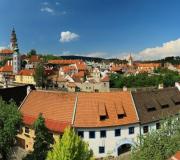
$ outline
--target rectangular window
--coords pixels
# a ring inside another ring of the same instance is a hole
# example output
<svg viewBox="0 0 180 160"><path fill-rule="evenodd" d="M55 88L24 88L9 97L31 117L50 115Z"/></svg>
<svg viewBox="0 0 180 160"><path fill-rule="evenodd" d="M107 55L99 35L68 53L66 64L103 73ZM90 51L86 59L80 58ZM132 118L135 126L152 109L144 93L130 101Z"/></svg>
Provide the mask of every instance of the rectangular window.
<svg viewBox="0 0 180 160"><path fill-rule="evenodd" d="M25 133L29 134L29 128L27 127L25 127Z"/></svg>
<svg viewBox="0 0 180 160"><path fill-rule="evenodd" d="M121 136L121 129L115 129L115 137Z"/></svg>
<svg viewBox="0 0 180 160"><path fill-rule="evenodd" d="M78 136L81 136L79 137L84 138L84 132L82 131L78 131Z"/></svg>
<svg viewBox="0 0 180 160"><path fill-rule="evenodd" d="M156 123L156 129L160 129L160 123L158 123L160 122Z"/></svg>
<svg viewBox="0 0 180 160"><path fill-rule="evenodd" d="M125 115L123 114L118 114L118 119L123 119Z"/></svg>
<svg viewBox="0 0 180 160"><path fill-rule="evenodd" d="M101 138L105 138L106 136L106 130L101 130L100 132L100 136Z"/></svg>
<svg viewBox="0 0 180 160"><path fill-rule="evenodd" d="M143 126L143 133L148 133L149 128L147 127L149 126Z"/></svg>
<svg viewBox="0 0 180 160"><path fill-rule="evenodd" d="M134 127L129 127L129 134L134 134Z"/></svg>
<svg viewBox="0 0 180 160"><path fill-rule="evenodd" d="M100 121L103 121L107 119L107 115L100 115Z"/></svg>
<svg viewBox="0 0 180 160"><path fill-rule="evenodd" d="M100 146L99 148L99 152L100 154L105 153L105 147L104 146Z"/></svg>
<svg viewBox="0 0 180 160"><path fill-rule="evenodd" d="M90 139L95 138L95 131L89 131L89 138L92 138Z"/></svg>

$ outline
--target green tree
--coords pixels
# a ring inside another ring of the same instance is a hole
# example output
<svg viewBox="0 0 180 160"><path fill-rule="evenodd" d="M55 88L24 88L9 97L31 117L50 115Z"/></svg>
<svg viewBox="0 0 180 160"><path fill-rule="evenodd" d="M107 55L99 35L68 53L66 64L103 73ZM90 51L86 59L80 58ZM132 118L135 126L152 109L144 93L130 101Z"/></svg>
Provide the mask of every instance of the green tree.
<svg viewBox="0 0 180 160"><path fill-rule="evenodd" d="M49 151L47 158L47 160L88 160L92 159L92 155L93 155L91 150L89 150L88 144L83 141L79 136L75 134L74 130L70 128L66 128L64 134L61 139L58 140L54 145L52 151Z"/></svg>
<svg viewBox="0 0 180 160"><path fill-rule="evenodd" d="M31 49L28 53L28 55L27 53L28 57L32 56L33 55L37 55L37 53L35 49Z"/></svg>
<svg viewBox="0 0 180 160"><path fill-rule="evenodd" d="M10 159L9 158L9 156L11 152L12 147L14 146L15 138L15 137L18 132L18 128L20 127L21 123L21 115L17 108L18 108L15 103L16 102L10 101L12 102L7 103L0 98L0 153L3 159L4 160Z"/></svg>
<svg viewBox="0 0 180 160"><path fill-rule="evenodd" d="M48 151L51 149L51 145L54 143L53 134L51 134L45 125L45 120L42 115L41 113L38 118L35 122L33 126L35 131L35 141L33 147L33 152L28 155L27 156L27 157L23 159L26 160L45 160L47 156Z"/></svg>
<svg viewBox="0 0 180 160"><path fill-rule="evenodd" d="M170 117L165 120L161 122L161 129L152 131L147 134L140 137L139 136L139 141L137 145L133 150L131 159L134 160L140 160L138 159L145 160L153 159L156 160L163 160L167 159L173 155L174 153L180 149L180 120L179 122L180 115L177 119L177 117Z"/></svg>
<svg viewBox="0 0 180 160"><path fill-rule="evenodd" d="M46 76L44 67L42 63L39 63L36 68L35 71L34 77L36 84L38 87L42 87L43 88L45 86L47 78Z"/></svg>

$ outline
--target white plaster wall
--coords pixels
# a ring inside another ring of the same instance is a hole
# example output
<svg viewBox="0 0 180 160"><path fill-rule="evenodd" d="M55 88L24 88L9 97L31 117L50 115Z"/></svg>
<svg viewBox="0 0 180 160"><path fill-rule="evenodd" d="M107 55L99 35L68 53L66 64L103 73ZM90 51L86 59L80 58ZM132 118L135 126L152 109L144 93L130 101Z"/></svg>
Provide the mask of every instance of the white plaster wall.
<svg viewBox="0 0 180 160"><path fill-rule="evenodd" d="M141 125L141 134L144 134L143 129L144 126L148 126L148 132L153 131L151 130L156 130L156 123L158 122L154 122L150 123Z"/></svg>
<svg viewBox="0 0 180 160"><path fill-rule="evenodd" d="M139 124L132 124L134 125L122 126L115 127L97 128L89 128L91 129L84 128L86 129L80 128L76 128L77 131L84 131L84 138L83 138L87 143L88 141L89 146L93 151L94 155L96 158L105 157L108 155L117 156L117 151L118 147L126 143L124 142L129 142L133 143L137 142L137 138L140 133L140 129ZM115 129L116 129L119 128L121 129L121 136L115 137ZM100 135L100 130L106 130L106 138L101 138ZM94 139L90 139L89 136L89 131L95 131L95 137ZM104 146L105 148L105 153L101 154L99 154L99 146ZM129 135L129 127L134 127L134 134Z"/></svg>

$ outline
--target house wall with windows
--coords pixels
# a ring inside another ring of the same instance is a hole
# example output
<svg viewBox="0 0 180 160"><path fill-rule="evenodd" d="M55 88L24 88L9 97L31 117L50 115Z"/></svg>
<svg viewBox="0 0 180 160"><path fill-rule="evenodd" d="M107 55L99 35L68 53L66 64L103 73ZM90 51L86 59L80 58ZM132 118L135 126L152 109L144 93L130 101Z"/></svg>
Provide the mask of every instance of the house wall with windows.
<svg viewBox="0 0 180 160"><path fill-rule="evenodd" d="M90 147L93 151L93 153L96 158L105 157L109 155L116 156L118 156L118 148L120 148L123 144L127 144L133 145L137 142L137 138L140 133L139 124L129 124L131 125L113 127L93 128L87 129L89 128L76 128L77 134L80 136L88 143ZM94 138L93 136L94 133Z"/></svg>
<svg viewBox="0 0 180 160"><path fill-rule="evenodd" d="M18 145L19 146L29 152L29 151L33 151L34 140L35 136L35 132L33 128L31 127L33 126L26 125L22 127L20 131L17 135L16 142ZM60 133L52 132L54 140L57 141L59 139L60 135Z"/></svg>

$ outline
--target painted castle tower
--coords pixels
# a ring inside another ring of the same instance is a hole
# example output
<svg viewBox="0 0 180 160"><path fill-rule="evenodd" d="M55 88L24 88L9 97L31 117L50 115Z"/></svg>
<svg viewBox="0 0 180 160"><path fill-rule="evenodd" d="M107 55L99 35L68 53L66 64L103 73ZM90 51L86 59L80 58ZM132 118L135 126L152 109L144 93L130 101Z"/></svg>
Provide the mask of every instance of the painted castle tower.
<svg viewBox="0 0 180 160"><path fill-rule="evenodd" d="M14 53L13 54L13 74L17 74L21 69L21 61L20 57L21 57L20 55L17 41L15 29L13 28L11 35L10 44L11 51L12 49Z"/></svg>

